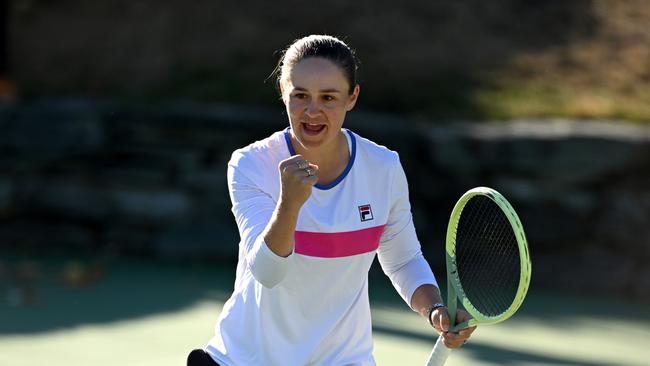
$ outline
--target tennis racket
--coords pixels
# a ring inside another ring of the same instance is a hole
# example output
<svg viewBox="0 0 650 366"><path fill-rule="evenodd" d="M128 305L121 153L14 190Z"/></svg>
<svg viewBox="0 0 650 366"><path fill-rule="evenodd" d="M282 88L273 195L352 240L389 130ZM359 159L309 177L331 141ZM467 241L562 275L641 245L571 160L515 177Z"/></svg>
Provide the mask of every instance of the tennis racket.
<svg viewBox="0 0 650 366"><path fill-rule="evenodd" d="M514 209L501 194L491 188L479 187L468 191L460 198L453 209L448 226L446 238L446 256L448 291L447 302L450 324L455 324L458 300L473 319L451 327L450 331L455 332L476 325L498 323L512 316L523 302L529 286L531 275L531 263L526 238L520 221ZM429 359L427 366L443 366L451 351L439 336Z"/></svg>

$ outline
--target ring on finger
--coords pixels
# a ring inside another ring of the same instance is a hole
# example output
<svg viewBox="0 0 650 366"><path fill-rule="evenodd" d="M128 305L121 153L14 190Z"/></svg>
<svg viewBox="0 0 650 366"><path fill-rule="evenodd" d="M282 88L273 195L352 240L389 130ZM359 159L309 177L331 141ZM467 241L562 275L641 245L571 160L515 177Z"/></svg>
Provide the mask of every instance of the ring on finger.
<svg viewBox="0 0 650 366"><path fill-rule="evenodd" d="M304 165L305 161L297 161L296 164L299 169L303 169L308 167L308 165Z"/></svg>
<svg viewBox="0 0 650 366"><path fill-rule="evenodd" d="M313 172L311 168L306 168L305 170L306 172L308 177L312 176L313 174Z"/></svg>

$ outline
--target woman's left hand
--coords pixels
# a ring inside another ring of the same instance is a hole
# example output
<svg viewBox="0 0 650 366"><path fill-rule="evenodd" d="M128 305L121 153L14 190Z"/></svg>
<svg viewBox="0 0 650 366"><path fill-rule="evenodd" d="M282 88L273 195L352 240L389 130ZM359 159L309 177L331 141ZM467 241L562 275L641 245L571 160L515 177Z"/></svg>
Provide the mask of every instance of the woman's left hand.
<svg viewBox="0 0 650 366"><path fill-rule="evenodd" d="M440 334L442 335L444 343L447 348L457 348L465 344L476 328L476 326L471 327L461 330L458 332L449 332L449 319L446 307L444 307L437 309L432 313L432 321L434 329ZM463 310L459 309L458 308L456 316L456 324L459 324L472 318L470 314Z"/></svg>

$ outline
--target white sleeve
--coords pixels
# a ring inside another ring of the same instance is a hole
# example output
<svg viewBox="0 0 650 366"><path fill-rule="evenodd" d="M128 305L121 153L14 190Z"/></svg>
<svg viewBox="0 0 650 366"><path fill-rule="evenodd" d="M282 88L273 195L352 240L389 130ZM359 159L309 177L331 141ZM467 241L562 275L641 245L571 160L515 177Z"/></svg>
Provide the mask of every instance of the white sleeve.
<svg viewBox="0 0 650 366"><path fill-rule="evenodd" d="M265 287L270 288L281 282L287 273L287 269L293 257L293 252L286 258L277 255L270 250L263 239L262 233L271 219L276 203L272 196L261 189L254 179L246 175L246 164L241 154L235 152L228 165L227 177L230 196L232 204L232 211L238 227L241 239L240 244L253 277Z"/></svg>
<svg viewBox="0 0 650 366"><path fill-rule="evenodd" d="M378 251L378 258L383 271L390 279L394 287L407 304L411 306L411 297L418 287L425 284L437 285L436 279L421 252L421 247L414 228L410 206L407 180L401 165L398 161L392 172L391 197L391 206L388 221L382 237Z"/></svg>

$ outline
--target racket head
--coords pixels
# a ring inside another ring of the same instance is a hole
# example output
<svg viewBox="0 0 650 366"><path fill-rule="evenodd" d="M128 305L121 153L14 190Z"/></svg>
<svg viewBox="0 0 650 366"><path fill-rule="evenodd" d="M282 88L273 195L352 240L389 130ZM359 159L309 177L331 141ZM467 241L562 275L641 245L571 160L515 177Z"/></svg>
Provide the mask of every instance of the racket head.
<svg viewBox="0 0 650 366"><path fill-rule="evenodd" d="M467 326L498 323L512 316L524 301L530 282L532 269L526 237L520 219L508 201L496 190L485 187L477 187L466 192L457 202L452 212L448 226L446 241L446 251L448 283L453 289L465 309L473 318Z"/></svg>

